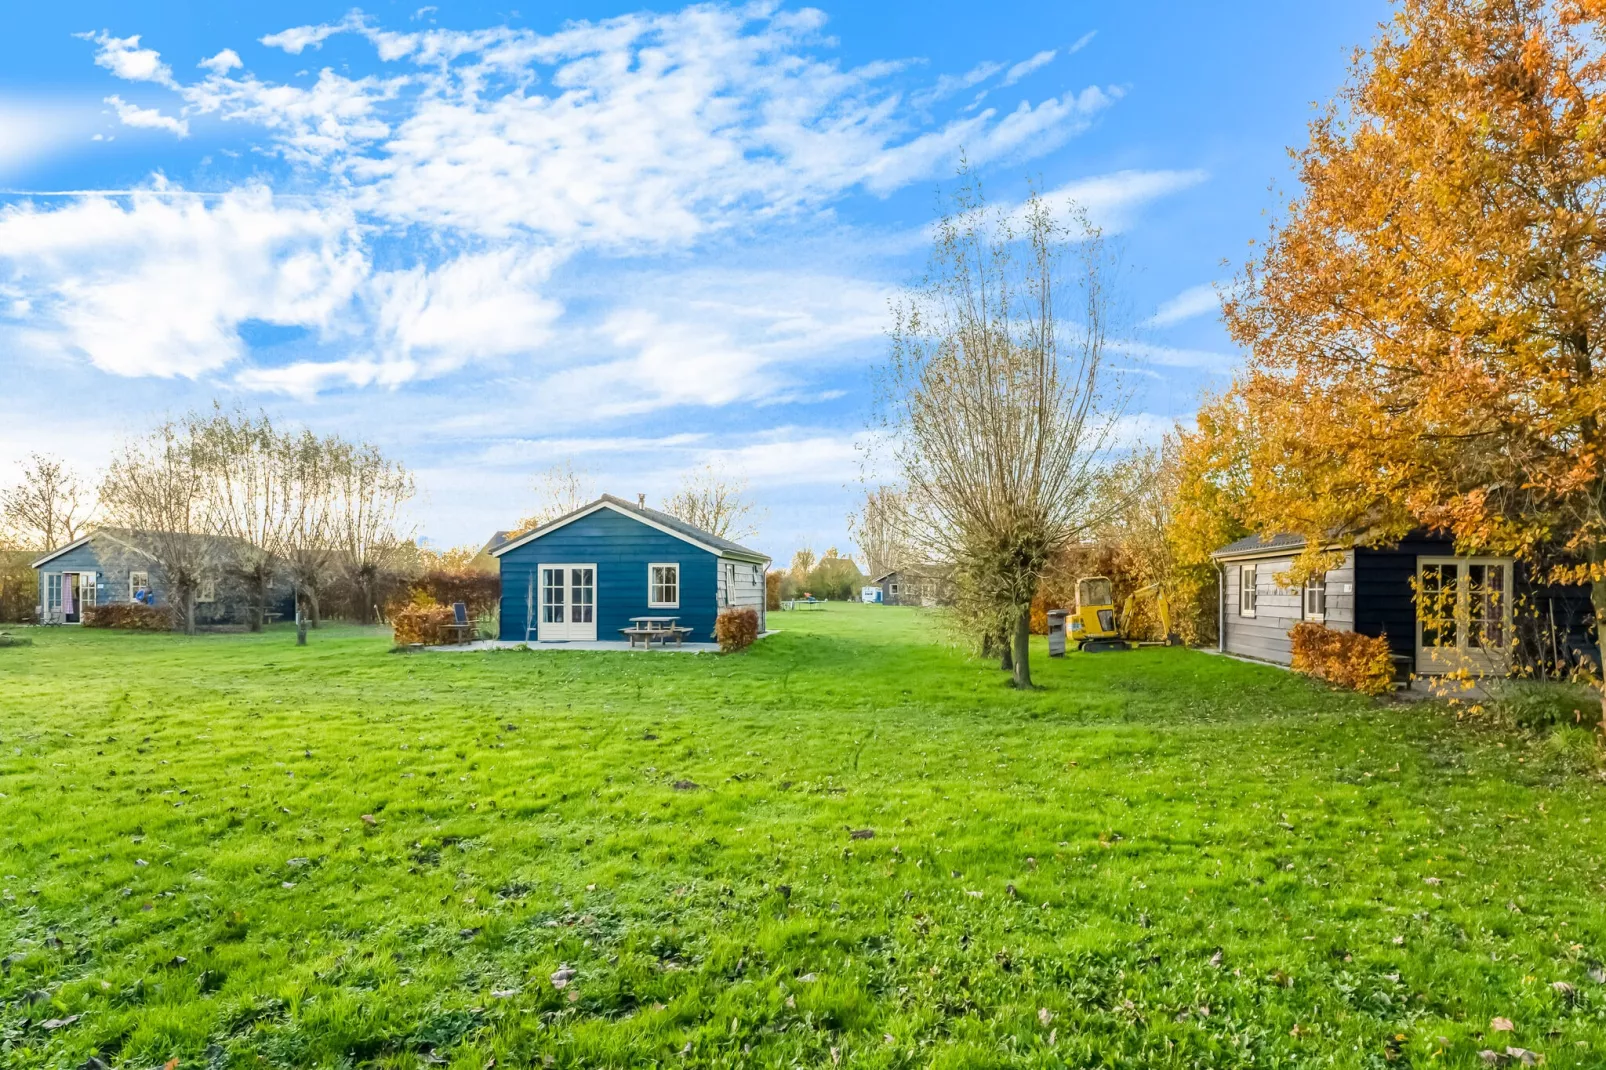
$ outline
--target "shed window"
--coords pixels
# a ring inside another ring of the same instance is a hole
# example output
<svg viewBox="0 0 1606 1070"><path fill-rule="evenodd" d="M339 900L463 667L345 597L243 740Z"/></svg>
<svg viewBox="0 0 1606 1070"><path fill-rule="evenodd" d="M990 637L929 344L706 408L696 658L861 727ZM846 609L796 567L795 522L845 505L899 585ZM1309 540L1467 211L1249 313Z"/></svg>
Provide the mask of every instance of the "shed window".
<svg viewBox="0 0 1606 1070"><path fill-rule="evenodd" d="M1256 579L1257 566L1251 565L1241 566L1240 575L1240 615L1246 617L1254 617L1256 613L1257 598Z"/></svg>
<svg viewBox="0 0 1606 1070"><path fill-rule="evenodd" d="M79 587L80 607L85 608L95 607L98 603L96 579L96 573L86 572L79 575Z"/></svg>
<svg viewBox="0 0 1606 1070"><path fill-rule="evenodd" d="M62 605L62 586L63 578L61 573L48 573L46 577L46 613L53 613L59 611Z"/></svg>
<svg viewBox="0 0 1606 1070"><path fill-rule="evenodd" d="M649 608L679 608L679 563L656 563L649 565Z"/></svg>
<svg viewBox="0 0 1606 1070"><path fill-rule="evenodd" d="M196 602L202 604L210 604L216 602L216 584L214 579L203 579L198 586Z"/></svg>
<svg viewBox="0 0 1606 1070"><path fill-rule="evenodd" d="M150 591L148 571L131 571L129 580L130 590L130 602L142 602L149 601Z"/></svg>
<svg viewBox="0 0 1606 1070"><path fill-rule="evenodd" d="M1325 574L1319 577L1314 577L1306 582L1303 589L1303 619L1307 621L1324 622L1327 605Z"/></svg>

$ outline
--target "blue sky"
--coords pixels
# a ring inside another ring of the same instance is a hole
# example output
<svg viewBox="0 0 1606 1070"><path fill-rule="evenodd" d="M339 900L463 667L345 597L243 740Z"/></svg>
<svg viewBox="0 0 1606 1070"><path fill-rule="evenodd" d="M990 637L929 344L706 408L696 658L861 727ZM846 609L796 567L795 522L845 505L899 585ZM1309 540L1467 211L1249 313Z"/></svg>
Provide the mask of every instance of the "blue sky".
<svg viewBox="0 0 1606 1070"><path fill-rule="evenodd" d="M263 408L284 421L374 441L418 472L417 532L443 544L473 543L530 511L536 474L567 456L613 494L665 496L684 470L711 463L747 477L764 514L755 545L782 559L800 544L847 546L874 366L883 354L887 299L923 265L922 235L961 150L975 162L996 202L1020 199L1029 183L1082 204L1123 246L1121 361L1134 392L1130 436L1152 435L1226 382L1237 359L1217 319L1211 286L1233 276L1291 183L1287 153L1389 9L1377 0L1288 3L833 3L801 5L462 4L122 3L19 6L0 41L0 447L3 479L30 450L54 451L93 473L121 437L211 400Z"/></svg>

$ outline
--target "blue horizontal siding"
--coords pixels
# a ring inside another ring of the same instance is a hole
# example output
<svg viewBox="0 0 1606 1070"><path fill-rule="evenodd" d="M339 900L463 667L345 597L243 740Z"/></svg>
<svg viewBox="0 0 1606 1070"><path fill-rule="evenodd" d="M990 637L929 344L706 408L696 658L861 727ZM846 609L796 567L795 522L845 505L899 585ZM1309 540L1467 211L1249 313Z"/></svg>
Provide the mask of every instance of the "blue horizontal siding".
<svg viewBox="0 0 1606 1070"><path fill-rule="evenodd" d="M679 615L681 625L692 629L691 641L711 642L718 609L717 557L669 534L609 509L602 509L508 552L499 557L501 580L500 637L505 641L525 641L530 580L541 563L596 564L596 634L599 640L619 640L618 630L628 626L630 617L649 615ZM676 610L656 609L648 607L648 565L652 563L680 563L680 608ZM535 575L535 604L539 613L539 577ZM532 643L538 636L533 627L527 635Z"/></svg>

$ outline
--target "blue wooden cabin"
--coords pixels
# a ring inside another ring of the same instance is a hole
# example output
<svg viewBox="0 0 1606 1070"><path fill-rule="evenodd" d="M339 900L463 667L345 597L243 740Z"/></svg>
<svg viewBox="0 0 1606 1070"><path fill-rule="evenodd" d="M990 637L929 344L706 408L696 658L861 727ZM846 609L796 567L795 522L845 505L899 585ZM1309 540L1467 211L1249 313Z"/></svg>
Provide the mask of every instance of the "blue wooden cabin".
<svg viewBox="0 0 1606 1070"><path fill-rule="evenodd" d="M118 602L141 602L162 607L172 604L160 563L140 547L140 534L120 529L99 529L32 562L39 579L38 618L45 624L81 624L86 608ZM219 543L217 574L203 579L197 595L196 624L205 627L241 626L250 620L250 598L232 581L224 564L227 560L227 541L209 536L193 536ZM288 582L277 582L270 591L267 611L281 617L294 614L294 594Z"/></svg>
<svg viewBox="0 0 1606 1070"><path fill-rule="evenodd" d="M762 631L768 557L641 504L606 495L584 507L488 549L499 565L501 580L500 640L514 642L618 641L635 616L676 616L694 642L712 641L716 616L723 608L750 606L759 612Z"/></svg>

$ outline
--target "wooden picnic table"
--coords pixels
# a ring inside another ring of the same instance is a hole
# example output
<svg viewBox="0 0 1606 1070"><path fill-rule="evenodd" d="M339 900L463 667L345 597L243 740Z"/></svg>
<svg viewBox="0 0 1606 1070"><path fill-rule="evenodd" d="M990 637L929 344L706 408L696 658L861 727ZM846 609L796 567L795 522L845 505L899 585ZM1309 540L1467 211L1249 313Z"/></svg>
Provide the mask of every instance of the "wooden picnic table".
<svg viewBox="0 0 1606 1070"><path fill-rule="evenodd" d="M663 645L672 639L678 647L692 630L678 625L679 616L640 616L630 618L632 627L620 629L621 634L625 636L633 649L639 639L646 648L656 641Z"/></svg>

